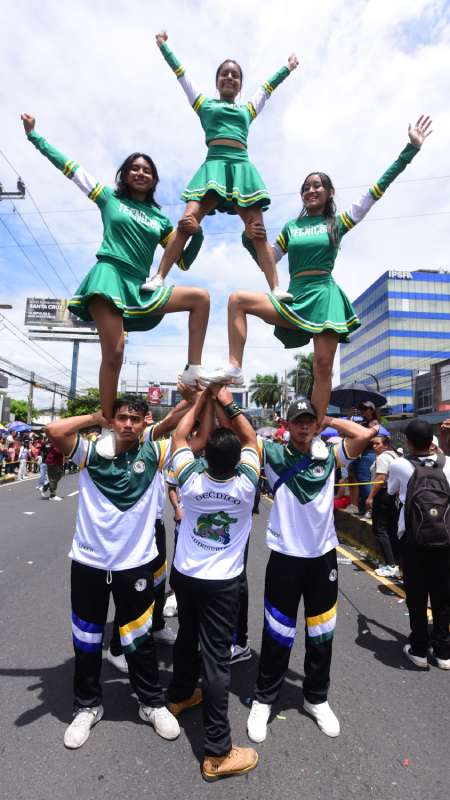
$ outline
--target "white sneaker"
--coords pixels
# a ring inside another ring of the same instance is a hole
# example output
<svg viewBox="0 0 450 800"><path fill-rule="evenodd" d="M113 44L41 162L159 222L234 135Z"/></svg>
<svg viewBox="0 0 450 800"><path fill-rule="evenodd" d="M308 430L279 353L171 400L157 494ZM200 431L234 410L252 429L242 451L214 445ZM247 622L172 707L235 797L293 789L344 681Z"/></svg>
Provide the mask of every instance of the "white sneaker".
<svg viewBox="0 0 450 800"><path fill-rule="evenodd" d="M177 605L177 601L175 593L173 593L167 597L163 610L163 616L167 618L168 617L173 617L177 615L178 611Z"/></svg>
<svg viewBox="0 0 450 800"><path fill-rule="evenodd" d="M66 730L64 736L64 745L70 749L78 749L86 742L90 734L91 728L100 721L103 715L103 706L99 706L85 709L79 709L75 714L73 721Z"/></svg>
<svg viewBox="0 0 450 800"><path fill-rule="evenodd" d="M104 429L99 437L95 440L95 449L98 455L108 460L114 459L116 454L116 436L114 431L110 429Z"/></svg>
<svg viewBox="0 0 450 800"><path fill-rule="evenodd" d="M315 719L320 730L330 737L337 737L340 732L340 725L338 719L330 707L327 701L317 704L313 704L304 699L304 710Z"/></svg>
<svg viewBox="0 0 450 800"><path fill-rule="evenodd" d="M155 291L163 287L165 282L161 275L157 273L152 276L149 276L145 282L140 287L142 291L150 292L150 293Z"/></svg>
<svg viewBox="0 0 450 800"><path fill-rule="evenodd" d="M231 665L239 662L244 661L251 659L252 655L251 650L248 644L244 647L234 643L231 647L231 652L230 663Z"/></svg>
<svg viewBox="0 0 450 800"><path fill-rule="evenodd" d="M252 704L249 716L247 722L247 732L248 736L253 742L260 743L266 739L267 731L267 725L271 710L271 705L254 700Z"/></svg>
<svg viewBox="0 0 450 800"><path fill-rule="evenodd" d="M432 647L429 650L429 654L430 656L435 662L440 669L446 670L450 670L450 658L448 659L442 659L437 657Z"/></svg>
<svg viewBox="0 0 450 800"><path fill-rule="evenodd" d="M155 642L168 645L173 646L177 638L177 634L172 630L168 626L158 631L153 632L153 638Z"/></svg>
<svg viewBox="0 0 450 800"><path fill-rule="evenodd" d="M212 371L213 372L205 374L205 378L210 383L217 383L230 385L239 387L245 385L245 380L242 369L229 364L225 366Z"/></svg>
<svg viewBox="0 0 450 800"><path fill-rule="evenodd" d="M291 303L293 302L294 298L292 294L288 292L283 290L278 286L271 291L271 295L280 302Z"/></svg>
<svg viewBox="0 0 450 800"><path fill-rule="evenodd" d="M428 669L428 661L426 657L422 657L415 655L411 652L411 646L407 643L403 648L403 652L408 659L416 666L422 669Z"/></svg>
<svg viewBox="0 0 450 800"><path fill-rule="evenodd" d="M201 365L187 365L183 372L177 377L183 384L192 386L198 383L202 384L205 383L205 374L203 369Z"/></svg>
<svg viewBox="0 0 450 800"><path fill-rule="evenodd" d="M176 719L166 706L154 708L140 705L139 710L139 717L145 722L151 724L154 728L156 733L166 740L175 740L180 734L180 727Z"/></svg>
<svg viewBox="0 0 450 800"><path fill-rule="evenodd" d="M109 647L106 653L106 660L114 666L118 670L124 673L128 674L129 670L125 655L123 653L116 656L111 651Z"/></svg>
<svg viewBox="0 0 450 800"><path fill-rule="evenodd" d="M344 510L348 512L353 514L357 514L358 512L358 506L355 505L355 504L351 504L342 510Z"/></svg>
<svg viewBox="0 0 450 800"><path fill-rule="evenodd" d="M378 576L388 578L395 577L399 577L399 567L395 565L390 565L386 564L381 566L374 570L374 573Z"/></svg>
<svg viewBox="0 0 450 800"><path fill-rule="evenodd" d="M51 496L50 495L49 500L54 502L58 502L62 501L62 498L60 496L54 495L56 496Z"/></svg>
<svg viewBox="0 0 450 800"><path fill-rule="evenodd" d="M318 460L327 460L330 451L319 435L313 437L310 447L310 454L313 459Z"/></svg>

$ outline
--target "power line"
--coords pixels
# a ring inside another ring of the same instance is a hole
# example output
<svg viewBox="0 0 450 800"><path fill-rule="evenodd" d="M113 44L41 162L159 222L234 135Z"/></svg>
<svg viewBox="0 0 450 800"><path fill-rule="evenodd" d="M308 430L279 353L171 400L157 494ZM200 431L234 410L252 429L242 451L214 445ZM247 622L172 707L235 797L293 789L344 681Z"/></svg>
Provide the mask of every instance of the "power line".
<svg viewBox="0 0 450 800"><path fill-rule="evenodd" d="M0 221L3 225L7 232L15 242L17 247L19 248L35 272L48 289L50 292L52 297L56 297L56 296L52 289L37 267L28 255L21 244L17 240L14 235L9 229L1 216L0 217Z"/></svg>

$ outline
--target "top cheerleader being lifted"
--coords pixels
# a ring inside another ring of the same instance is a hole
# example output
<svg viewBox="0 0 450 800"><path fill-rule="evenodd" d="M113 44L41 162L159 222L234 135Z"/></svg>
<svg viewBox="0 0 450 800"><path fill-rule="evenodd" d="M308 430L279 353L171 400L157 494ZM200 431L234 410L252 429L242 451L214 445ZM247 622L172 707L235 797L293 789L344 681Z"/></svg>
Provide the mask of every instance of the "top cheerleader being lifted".
<svg viewBox="0 0 450 800"><path fill-rule="evenodd" d="M167 32L161 32L156 37L156 42L166 60L175 73L192 106L198 115L205 133L208 150L206 160L196 173L181 196L187 205L183 220L189 218L199 223L205 215L218 212L239 213L246 227L252 223L262 223L262 212L268 208L270 201L266 188L258 172L248 158L247 141L249 126L261 111L274 90L298 65L297 57L293 54L289 56L287 65L280 69L258 89L249 102L240 105L235 102L242 88L243 78L242 70L238 63L231 59L224 61L218 68L216 74L216 84L220 99L208 98L196 89L185 70L167 44ZM175 235L165 251L157 273L148 279L142 288L150 292L161 288L172 265L179 258L187 238L186 232L179 226ZM280 289L274 255L267 241L259 239L254 241L259 264L265 275L273 296L278 300L287 302L293 297Z"/></svg>

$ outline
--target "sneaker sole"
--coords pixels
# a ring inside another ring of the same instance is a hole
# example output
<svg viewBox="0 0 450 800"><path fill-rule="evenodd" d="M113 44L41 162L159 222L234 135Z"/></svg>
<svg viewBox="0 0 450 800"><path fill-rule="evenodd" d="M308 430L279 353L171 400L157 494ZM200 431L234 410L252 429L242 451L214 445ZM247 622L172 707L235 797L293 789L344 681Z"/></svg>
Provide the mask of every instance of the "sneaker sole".
<svg viewBox="0 0 450 800"><path fill-rule="evenodd" d="M259 755L254 764L251 765L240 770L231 771L226 773L220 774L215 774L206 773L203 769L201 770L202 778L207 782L214 782L223 779L241 775L245 774L255 769L258 764L259 760Z"/></svg>
<svg viewBox="0 0 450 800"><path fill-rule="evenodd" d="M85 744L89 737L92 729L102 718L105 711L102 706L89 730L87 735L80 744L75 745L71 745L66 743L64 738L64 746L68 749L74 750L81 748Z"/></svg>

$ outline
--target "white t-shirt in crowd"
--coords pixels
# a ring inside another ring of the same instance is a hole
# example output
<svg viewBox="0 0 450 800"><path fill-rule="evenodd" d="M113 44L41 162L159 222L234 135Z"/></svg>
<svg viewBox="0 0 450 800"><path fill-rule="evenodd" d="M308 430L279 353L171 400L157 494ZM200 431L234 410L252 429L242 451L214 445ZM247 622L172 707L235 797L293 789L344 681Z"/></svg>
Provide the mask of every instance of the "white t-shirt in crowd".
<svg viewBox="0 0 450 800"><path fill-rule="evenodd" d="M185 447L176 451L173 457L173 467L183 507L183 517L180 526L173 566L182 574L200 579L223 580L235 578L244 570L244 553L251 527L253 506L260 469L258 451L248 447L242 448L240 461L232 478L222 481L210 476L204 461L195 458L191 448Z"/></svg>
<svg viewBox="0 0 450 800"><path fill-rule="evenodd" d="M388 475L391 465L393 461L398 459L398 455L393 450L387 450L377 455L375 460L370 466L372 481L377 474Z"/></svg>
<svg viewBox="0 0 450 800"><path fill-rule="evenodd" d="M389 471L387 489L389 494L394 495L398 493L402 506L400 512L398 528L398 536L401 537L405 531L404 506L406 498L408 482L414 471L414 465L407 459L402 457L395 460L392 464ZM450 487L450 458L446 456L443 470ZM420 461L425 462L436 461L436 455L425 456L420 457Z"/></svg>

